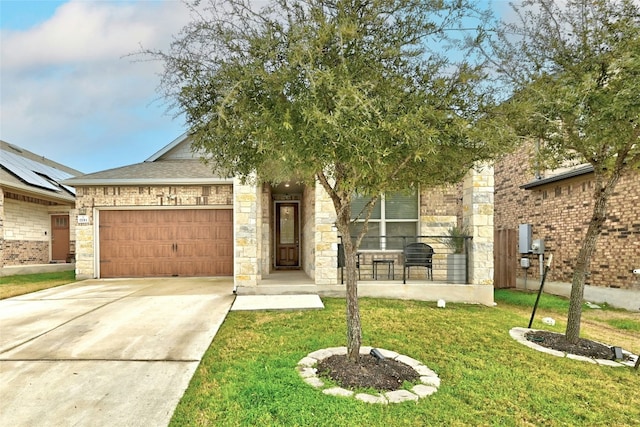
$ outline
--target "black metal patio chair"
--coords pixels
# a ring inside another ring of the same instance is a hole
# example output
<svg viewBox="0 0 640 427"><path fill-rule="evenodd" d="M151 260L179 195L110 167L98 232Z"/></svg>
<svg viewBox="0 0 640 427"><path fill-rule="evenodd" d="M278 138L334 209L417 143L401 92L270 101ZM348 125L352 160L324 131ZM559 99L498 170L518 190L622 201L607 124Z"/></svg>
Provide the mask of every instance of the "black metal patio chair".
<svg viewBox="0 0 640 427"><path fill-rule="evenodd" d="M433 259L434 250L430 245L423 243L410 243L404 247L403 255L404 259L403 274L403 284L406 284L406 279L409 278L411 267L426 267L427 278L433 280Z"/></svg>

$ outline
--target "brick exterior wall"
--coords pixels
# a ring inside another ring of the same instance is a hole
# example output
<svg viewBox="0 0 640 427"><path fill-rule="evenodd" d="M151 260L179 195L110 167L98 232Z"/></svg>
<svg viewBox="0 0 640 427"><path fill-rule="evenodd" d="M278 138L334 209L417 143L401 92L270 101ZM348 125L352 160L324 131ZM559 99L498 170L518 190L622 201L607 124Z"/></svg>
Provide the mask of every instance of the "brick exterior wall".
<svg viewBox="0 0 640 427"><path fill-rule="evenodd" d="M495 224L497 229L517 229L519 224L532 223L533 239L545 239L546 254L554 254L553 265L547 280L570 283L576 258L591 217L593 205L593 174L588 174L525 190L518 187L535 179L531 164L533 146L522 146L518 151L497 163L495 171ZM640 280L631 273L631 269L640 267L640 176L629 174L621 179L609 204L608 213L603 232L598 239L596 251L592 259L587 284L600 287L610 287L628 289L640 289ZM531 266L528 272L529 276L538 277L539 268L537 255L530 254ZM524 269L516 268L518 277L524 278Z"/></svg>
<svg viewBox="0 0 640 427"><path fill-rule="evenodd" d="M189 206L233 205L233 192L231 184L219 184L217 185L172 186L120 186L98 187L81 187L77 189L76 206L82 208L128 206L134 207L139 206L174 207Z"/></svg>
<svg viewBox="0 0 640 427"><path fill-rule="evenodd" d="M3 250L4 266L26 265L33 264L45 264L49 262L49 242L39 241L15 240L4 240L3 245Z"/></svg>
<svg viewBox="0 0 640 427"><path fill-rule="evenodd" d="M233 186L229 184L220 184L216 185L170 186L136 186L78 187L76 193L76 205L78 214L87 216L89 222L81 224L77 223L77 218L71 218L72 228L75 223L76 241L76 277L81 278L90 278L96 276L95 267L94 228L94 208L107 208L120 207L124 208L155 207L172 208L208 206L226 206L230 208L233 204Z"/></svg>

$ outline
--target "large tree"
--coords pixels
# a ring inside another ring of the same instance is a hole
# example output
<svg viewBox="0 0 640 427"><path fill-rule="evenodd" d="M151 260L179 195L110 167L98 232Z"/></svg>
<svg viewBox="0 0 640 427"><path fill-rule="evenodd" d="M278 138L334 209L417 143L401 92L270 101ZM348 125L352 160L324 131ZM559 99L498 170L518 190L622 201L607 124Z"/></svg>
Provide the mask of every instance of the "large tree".
<svg viewBox="0 0 640 427"><path fill-rule="evenodd" d="M192 23L185 27L167 52L145 52L164 61L163 93L185 114L194 145L217 168L233 176L276 182L294 177L307 184L320 183L333 202L337 217L336 226L343 239L346 262L346 292L347 344L349 361L357 361L362 338L357 293L356 254L374 205L382 193L457 182L477 162L492 158L502 145L502 133L489 118L490 95L480 90L480 69L462 60L457 63L437 52L445 47L445 36L468 22L480 23L484 17L463 0L275 0L258 11L250 0L213 0L205 9L199 8ZM353 194L371 197L362 212L351 212ZM354 216L365 222L352 239Z"/></svg>
<svg viewBox="0 0 640 427"><path fill-rule="evenodd" d="M560 165L590 163L594 174L593 209L582 245L575 260L566 333L566 337L571 343L579 340L581 315L585 282L592 256L607 216L607 206L621 175L637 173L640 162L640 15L639 2L634 0L525 0L514 7L515 19L504 24L496 36L488 35L490 55L506 87L515 95L502 107L510 113L518 134L541 143L537 163L552 169Z"/></svg>

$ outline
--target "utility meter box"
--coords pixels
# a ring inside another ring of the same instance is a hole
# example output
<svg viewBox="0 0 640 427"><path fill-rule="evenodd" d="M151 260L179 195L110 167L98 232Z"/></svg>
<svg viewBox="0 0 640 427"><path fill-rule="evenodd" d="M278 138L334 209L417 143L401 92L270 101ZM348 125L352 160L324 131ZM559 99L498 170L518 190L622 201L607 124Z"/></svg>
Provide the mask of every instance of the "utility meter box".
<svg viewBox="0 0 640 427"><path fill-rule="evenodd" d="M532 235L532 224L519 224L519 253L522 254L531 253Z"/></svg>
<svg viewBox="0 0 640 427"><path fill-rule="evenodd" d="M545 248L545 244L543 239L537 239L533 241L531 245L531 252L535 254L544 254Z"/></svg>

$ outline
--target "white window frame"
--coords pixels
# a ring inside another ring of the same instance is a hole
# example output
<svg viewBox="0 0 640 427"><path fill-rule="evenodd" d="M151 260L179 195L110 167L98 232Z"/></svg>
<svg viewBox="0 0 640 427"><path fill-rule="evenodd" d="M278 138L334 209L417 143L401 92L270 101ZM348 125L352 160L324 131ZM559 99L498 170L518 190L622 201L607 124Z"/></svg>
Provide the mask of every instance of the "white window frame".
<svg viewBox="0 0 640 427"><path fill-rule="evenodd" d="M375 223L379 225L379 249L363 249L367 251L373 251L377 250L382 251L398 251L402 249L387 249L387 223L415 223L415 235L419 235L420 219L420 193L419 189L416 189L417 204L416 219L388 219L386 216L386 195L382 194L378 202L380 205L380 218L369 218L369 224ZM358 224L363 222L363 219L359 219L354 222ZM371 235L369 239L374 238ZM357 215L359 212L355 212ZM365 240L367 237L365 234Z"/></svg>

